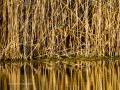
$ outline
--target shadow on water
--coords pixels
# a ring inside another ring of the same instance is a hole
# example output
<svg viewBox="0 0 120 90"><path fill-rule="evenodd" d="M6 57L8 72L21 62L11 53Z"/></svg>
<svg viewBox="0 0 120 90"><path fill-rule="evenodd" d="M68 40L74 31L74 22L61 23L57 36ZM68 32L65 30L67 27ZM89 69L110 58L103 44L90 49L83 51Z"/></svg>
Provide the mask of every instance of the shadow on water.
<svg viewBox="0 0 120 90"><path fill-rule="evenodd" d="M52 61L47 61L43 62L39 61L35 62L12 62L14 63L8 62L4 62L0 63L0 86L1 90L100 90L98 89L105 90L119 90L120 88L120 66L120 62L119 60L115 60L97 61L88 61L76 60L70 61L72 60L66 61L63 60L59 61L54 61L50 60Z"/></svg>

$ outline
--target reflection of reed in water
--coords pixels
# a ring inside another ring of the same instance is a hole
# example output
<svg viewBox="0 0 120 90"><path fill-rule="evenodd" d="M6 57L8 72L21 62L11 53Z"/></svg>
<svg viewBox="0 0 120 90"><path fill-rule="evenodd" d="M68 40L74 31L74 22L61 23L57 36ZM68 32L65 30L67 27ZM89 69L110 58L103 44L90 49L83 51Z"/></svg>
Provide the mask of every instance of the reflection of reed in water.
<svg viewBox="0 0 120 90"><path fill-rule="evenodd" d="M117 61L85 61L67 62L60 61L54 62L40 62L34 63L28 62L20 63L22 62L16 63L11 63L13 64L7 63L1 63L0 66L0 86L1 90L5 90L9 89L16 90L24 90L24 89L28 90L32 89L35 90L39 89L40 90L72 90L70 89L79 90L84 90L89 89L94 90L98 90L100 89L105 90L109 89L110 90L116 90L120 89L119 85L120 83L120 73L119 75L120 69L120 62L116 60Z"/></svg>

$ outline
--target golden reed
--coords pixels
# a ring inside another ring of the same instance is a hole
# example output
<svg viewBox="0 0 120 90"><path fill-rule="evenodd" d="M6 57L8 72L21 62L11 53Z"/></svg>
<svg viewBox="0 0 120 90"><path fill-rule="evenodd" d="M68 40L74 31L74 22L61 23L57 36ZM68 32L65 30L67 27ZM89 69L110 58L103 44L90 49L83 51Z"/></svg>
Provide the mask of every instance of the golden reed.
<svg viewBox="0 0 120 90"><path fill-rule="evenodd" d="M60 58L62 56L68 57L77 56L83 56L87 57L98 56L119 56L120 54L120 4L120 0L0 0L0 58L10 58L14 59L15 58L32 59L40 57L48 57L46 58L52 57L56 57ZM56 28L60 26L60 25L64 25L63 32L61 32Z"/></svg>

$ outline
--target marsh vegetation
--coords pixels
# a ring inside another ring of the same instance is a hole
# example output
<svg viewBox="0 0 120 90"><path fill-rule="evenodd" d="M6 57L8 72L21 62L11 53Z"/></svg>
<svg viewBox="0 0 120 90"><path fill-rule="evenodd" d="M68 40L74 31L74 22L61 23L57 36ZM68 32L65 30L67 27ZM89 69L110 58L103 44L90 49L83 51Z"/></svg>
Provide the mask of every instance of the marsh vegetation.
<svg viewBox="0 0 120 90"><path fill-rule="evenodd" d="M120 54L120 0L0 0L0 59L2 58L6 59L7 58L15 59L16 58L22 59L20 58L27 59L42 58L42 57L46 58L55 57L59 58L62 56L69 57L67 58L74 56L92 57L97 56L119 56ZM61 25L62 25L64 26L63 30L65 31L61 32L55 28Z"/></svg>

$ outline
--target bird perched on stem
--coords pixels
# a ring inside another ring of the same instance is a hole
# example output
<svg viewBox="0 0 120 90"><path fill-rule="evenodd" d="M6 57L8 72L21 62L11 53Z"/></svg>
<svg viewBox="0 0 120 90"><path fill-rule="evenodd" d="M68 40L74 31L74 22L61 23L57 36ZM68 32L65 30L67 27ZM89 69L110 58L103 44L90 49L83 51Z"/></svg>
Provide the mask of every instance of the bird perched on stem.
<svg viewBox="0 0 120 90"><path fill-rule="evenodd" d="M65 26L61 25L58 27L56 28L61 31L62 33L63 31L63 27Z"/></svg>

